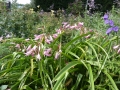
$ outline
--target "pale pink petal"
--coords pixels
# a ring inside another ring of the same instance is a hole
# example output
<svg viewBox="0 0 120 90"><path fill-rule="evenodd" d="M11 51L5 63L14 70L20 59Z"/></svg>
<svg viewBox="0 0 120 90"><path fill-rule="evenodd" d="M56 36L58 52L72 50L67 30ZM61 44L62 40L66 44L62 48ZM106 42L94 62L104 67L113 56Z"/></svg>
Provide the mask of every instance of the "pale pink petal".
<svg viewBox="0 0 120 90"><path fill-rule="evenodd" d="M75 27L77 26L71 26L68 28L73 29L77 28Z"/></svg>
<svg viewBox="0 0 120 90"><path fill-rule="evenodd" d="M32 45L29 45L27 49L25 50L28 51L31 49Z"/></svg>
<svg viewBox="0 0 120 90"><path fill-rule="evenodd" d="M81 27L85 24L82 22L78 22L78 26Z"/></svg>
<svg viewBox="0 0 120 90"><path fill-rule="evenodd" d="M34 35L35 39L33 40L39 40L41 36L39 35Z"/></svg>
<svg viewBox="0 0 120 90"><path fill-rule="evenodd" d="M19 49L20 49L20 44L16 44L16 46L15 47Z"/></svg>
<svg viewBox="0 0 120 90"><path fill-rule="evenodd" d="M34 35L35 39L33 40L42 40L42 38L43 38L45 34L42 34L38 35Z"/></svg>
<svg viewBox="0 0 120 90"><path fill-rule="evenodd" d="M53 34L53 38L55 38L55 40L58 36L58 34Z"/></svg>
<svg viewBox="0 0 120 90"><path fill-rule="evenodd" d="M55 59L58 59L59 58L62 51L60 48L59 51L55 53Z"/></svg>
<svg viewBox="0 0 120 90"><path fill-rule="evenodd" d="M66 29L70 27L70 24L67 25L63 27Z"/></svg>
<svg viewBox="0 0 120 90"><path fill-rule="evenodd" d="M86 38L86 39L91 37L91 35L88 35L84 37Z"/></svg>
<svg viewBox="0 0 120 90"><path fill-rule="evenodd" d="M69 23L67 22L62 22L63 25L67 25Z"/></svg>
<svg viewBox="0 0 120 90"><path fill-rule="evenodd" d="M52 36L49 36L49 41L50 39L52 43L53 39Z"/></svg>
<svg viewBox="0 0 120 90"><path fill-rule="evenodd" d="M34 53L33 54L34 50L32 49L28 51L24 54L27 56L33 55Z"/></svg>
<svg viewBox="0 0 120 90"><path fill-rule="evenodd" d="M120 45L117 45L113 47L114 50L118 49Z"/></svg>
<svg viewBox="0 0 120 90"><path fill-rule="evenodd" d="M79 29L79 26L76 24L74 24L75 29Z"/></svg>
<svg viewBox="0 0 120 90"><path fill-rule="evenodd" d="M50 47L48 50L47 48L44 52L44 55L47 56L51 56L51 51L52 49Z"/></svg>
<svg viewBox="0 0 120 90"><path fill-rule="evenodd" d="M37 47L36 45L32 48L35 52L36 51Z"/></svg>
<svg viewBox="0 0 120 90"><path fill-rule="evenodd" d="M52 42L53 42L53 40L52 36L49 36L49 40L46 36L45 38L45 42L49 44Z"/></svg>
<svg viewBox="0 0 120 90"><path fill-rule="evenodd" d="M61 34L61 29L57 29L59 30L56 30L57 34Z"/></svg>
<svg viewBox="0 0 120 90"><path fill-rule="evenodd" d="M117 53L120 53L120 49L118 49Z"/></svg>
<svg viewBox="0 0 120 90"><path fill-rule="evenodd" d="M47 39L45 39L45 42L49 44L51 43L51 40Z"/></svg>
<svg viewBox="0 0 120 90"><path fill-rule="evenodd" d="M40 54L38 53L36 56L36 57L39 61L41 58Z"/></svg>
<svg viewBox="0 0 120 90"><path fill-rule="evenodd" d="M7 34L6 38L8 38L13 37L9 34Z"/></svg>
<svg viewBox="0 0 120 90"><path fill-rule="evenodd" d="M58 59L60 55L60 52L56 52L55 55L55 59Z"/></svg>
<svg viewBox="0 0 120 90"><path fill-rule="evenodd" d="M34 50L31 54L31 56L35 56L35 53Z"/></svg>

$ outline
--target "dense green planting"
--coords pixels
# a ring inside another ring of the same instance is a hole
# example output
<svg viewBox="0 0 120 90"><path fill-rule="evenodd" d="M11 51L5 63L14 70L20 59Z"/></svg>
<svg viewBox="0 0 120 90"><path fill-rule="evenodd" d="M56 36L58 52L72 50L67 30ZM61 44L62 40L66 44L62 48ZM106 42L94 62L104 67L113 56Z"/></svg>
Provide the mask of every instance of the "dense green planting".
<svg viewBox="0 0 120 90"><path fill-rule="evenodd" d="M58 17L56 17L50 13L44 13L44 15L38 12L34 12L32 9L27 11L22 9L13 11L9 13L1 13L0 20L1 18L0 25L0 57L0 89L5 90L1 88L7 88L13 90L119 90L120 88L120 68L119 70L120 64L120 46L119 27L120 29L119 18L120 14L118 9L113 9L109 14L105 14L104 17L97 13L92 16L89 16L85 14L85 18L78 17L74 16L66 17L62 14ZM112 28L107 34L109 28L113 27ZM110 23L112 19L112 24ZM119 28L114 28L117 26Z"/></svg>

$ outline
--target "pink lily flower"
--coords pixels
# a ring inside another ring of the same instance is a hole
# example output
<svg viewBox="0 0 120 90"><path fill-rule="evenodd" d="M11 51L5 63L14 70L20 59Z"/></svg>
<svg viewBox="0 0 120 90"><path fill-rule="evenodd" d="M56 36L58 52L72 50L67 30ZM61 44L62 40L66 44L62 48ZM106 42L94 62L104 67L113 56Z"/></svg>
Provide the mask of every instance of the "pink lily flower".
<svg viewBox="0 0 120 90"><path fill-rule="evenodd" d="M48 50L47 48L44 52L44 55L47 56L51 56L51 51L52 49L50 47Z"/></svg>
<svg viewBox="0 0 120 90"><path fill-rule="evenodd" d="M45 39L46 43L51 44L49 43L53 42L53 39L51 35L48 40L47 37Z"/></svg>
<svg viewBox="0 0 120 90"><path fill-rule="evenodd" d="M24 54L27 56L28 56L32 55L33 57L34 53L34 50L32 49L28 51Z"/></svg>

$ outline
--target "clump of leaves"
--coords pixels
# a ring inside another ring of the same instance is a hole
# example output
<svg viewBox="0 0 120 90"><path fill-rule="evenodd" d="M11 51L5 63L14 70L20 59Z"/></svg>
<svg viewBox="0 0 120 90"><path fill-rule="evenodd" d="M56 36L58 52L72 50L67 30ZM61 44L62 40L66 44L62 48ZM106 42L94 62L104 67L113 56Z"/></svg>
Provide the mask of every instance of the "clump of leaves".
<svg viewBox="0 0 120 90"><path fill-rule="evenodd" d="M11 49L10 44L9 42L2 42L4 43L0 43L0 58L1 58L11 53L12 53L12 49L11 51L10 47Z"/></svg>

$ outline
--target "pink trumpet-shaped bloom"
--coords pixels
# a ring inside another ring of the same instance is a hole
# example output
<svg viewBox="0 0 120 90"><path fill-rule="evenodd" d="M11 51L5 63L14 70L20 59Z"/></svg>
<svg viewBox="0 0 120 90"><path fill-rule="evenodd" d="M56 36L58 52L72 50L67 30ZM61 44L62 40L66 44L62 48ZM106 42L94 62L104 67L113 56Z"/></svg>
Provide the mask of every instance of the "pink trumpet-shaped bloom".
<svg viewBox="0 0 120 90"><path fill-rule="evenodd" d="M48 40L47 36L45 39L45 42L49 44L54 41L53 40L52 36L51 35Z"/></svg>
<svg viewBox="0 0 120 90"><path fill-rule="evenodd" d="M16 46L15 47L19 49L20 49L20 44L16 44Z"/></svg>
<svg viewBox="0 0 120 90"><path fill-rule="evenodd" d="M53 34L53 38L55 38L55 40L58 36L58 34Z"/></svg>
<svg viewBox="0 0 120 90"><path fill-rule="evenodd" d="M47 48L44 52L44 55L47 56L51 56L51 51L52 49L50 47L48 50Z"/></svg>
<svg viewBox="0 0 120 90"><path fill-rule="evenodd" d="M66 29L70 27L70 24L67 25L63 27Z"/></svg>
<svg viewBox="0 0 120 90"><path fill-rule="evenodd" d="M85 24L82 22L78 22L78 26L81 27Z"/></svg>
<svg viewBox="0 0 120 90"><path fill-rule="evenodd" d="M60 55L60 52L56 52L55 55L55 59L58 59Z"/></svg>
<svg viewBox="0 0 120 90"><path fill-rule="evenodd" d="M41 41L44 36L44 34L39 34L41 35L33 35L35 36L35 40L39 40L40 39Z"/></svg>
<svg viewBox="0 0 120 90"><path fill-rule="evenodd" d="M67 22L62 22L63 25L67 25L69 23Z"/></svg>
<svg viewBox="0 0 120 90"><path fill-rule="evenodd" d="M51 40L47 39L44 41L49 44L51 43Z"/></svg>
<svg viewBox="0 0 120 90"><path fill-rule="evenodd" d="M57 29L59 30L56 30L57 34L61 34L61 29Z"/></svg>
<svg viewBox="0 0 120 90"><path fill-rule="evenodd" d="M28 56L32 55L33 57L34 53L34 50L32 49L28 51L24 54L27 56Z"/></svg>
<svg viewBox="0 0 120 90"><path fill-rule="evenodd" d="M37 50L37 46L35 44L35 47L34 45L32 49L35 51Z"/></svg>
<svg viewBox="0 0 120 90"><path fill-rule="evenodd" d="M36 40L40 39L41 36L39 35L34 35L35 39Z"/></svg>
<svg viewBox="0 0 120 90"><path fill-rule="evenodd" d="M62 51L59 49L59 51L55 53L55 59L58 59L59 58Z"/></svg>
<svg viewBox="0 0 120 90"><path fill-rule="evenodd" d="M32 45L29 45L27 49L25 50L28 51L31 49Z"/></svg>
<svg viewBox="0 0 120 90"><path fill-rule="evenodd" d="M77 26L71 26L68 28L73 29L77 28L75 27Z"/></svg>

